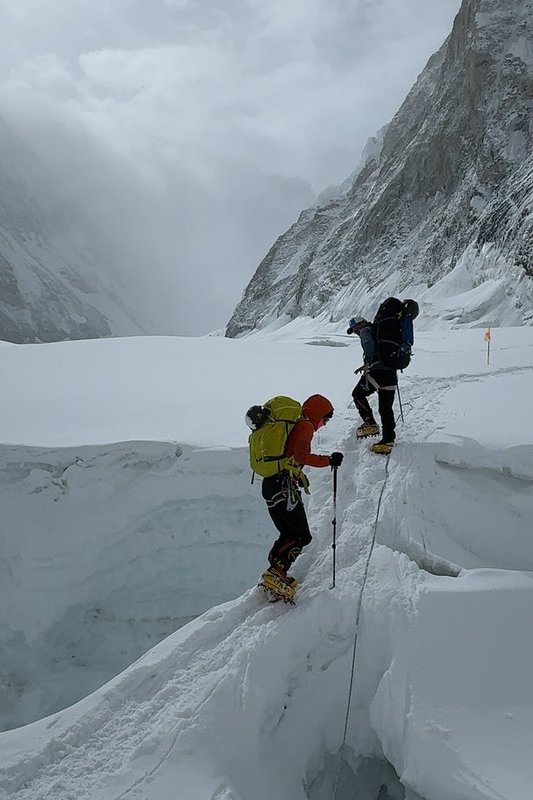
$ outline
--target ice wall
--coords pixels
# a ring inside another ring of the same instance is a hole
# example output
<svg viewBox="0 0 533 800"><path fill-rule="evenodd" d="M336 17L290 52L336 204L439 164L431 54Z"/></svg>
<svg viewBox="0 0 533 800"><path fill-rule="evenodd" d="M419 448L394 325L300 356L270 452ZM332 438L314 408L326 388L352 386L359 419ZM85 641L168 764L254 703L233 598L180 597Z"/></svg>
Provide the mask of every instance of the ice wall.
<svg viewBox="0 0 533 800"><path fill-rule="evenodd" d="M0 459L0 503L2 510L0 575L0 604L5 611L0 626L0 645L3 653L0 677L0 718L3 729L24 724L75 702L114 676L165 636L206 610L236 596L253 584L264 564L272 533L259 491L250 491L246 450L233 449L192 449L164 443L129 442L113 445L49 450L25 447L2 447Z"/></svg>

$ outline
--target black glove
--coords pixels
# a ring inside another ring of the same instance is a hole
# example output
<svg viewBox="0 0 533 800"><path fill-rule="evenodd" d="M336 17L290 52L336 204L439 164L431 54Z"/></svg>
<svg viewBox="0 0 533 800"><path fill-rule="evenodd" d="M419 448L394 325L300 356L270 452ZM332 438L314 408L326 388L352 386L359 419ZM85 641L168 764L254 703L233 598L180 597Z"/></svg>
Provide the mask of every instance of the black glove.
<svg viewBox="0 0 533 800"><path fill-rule="evenodd" d="M332 467L339 467L342 463L344 455L340 452L334 452L330 455L329 459L331 468Z"/></svg>

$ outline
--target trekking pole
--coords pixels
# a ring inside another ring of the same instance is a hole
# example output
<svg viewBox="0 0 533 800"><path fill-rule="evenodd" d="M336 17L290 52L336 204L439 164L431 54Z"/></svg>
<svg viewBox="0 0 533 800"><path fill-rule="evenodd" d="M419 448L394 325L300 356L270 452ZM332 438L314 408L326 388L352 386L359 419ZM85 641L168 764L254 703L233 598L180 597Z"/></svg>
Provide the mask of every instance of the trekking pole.
<svg viewBox="0 0 533 800"><path fill-rule="evenodd" d="M333 536L332 537L333 565L333 579L331 589L335 588L336 570L336 509L337 487L337 467L333 467L333 511L334 513L332 521Z"/></svg>
<svg viewBox="0 0 533 800"><path fill-rule="evenodd" d="M404 422L403 408L401 398L400 389L399 382L397 385L400 412L402 422Z"/></svg>

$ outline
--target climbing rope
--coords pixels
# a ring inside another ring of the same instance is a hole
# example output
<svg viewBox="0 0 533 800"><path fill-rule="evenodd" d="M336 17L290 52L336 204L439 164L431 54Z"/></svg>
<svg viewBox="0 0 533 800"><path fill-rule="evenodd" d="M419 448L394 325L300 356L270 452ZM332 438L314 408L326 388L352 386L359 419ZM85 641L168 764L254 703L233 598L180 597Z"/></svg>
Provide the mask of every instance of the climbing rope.
<svg viewBox="0 0 533 800"><path fill-rule="evenodd" d="M362 599L366 582L368 575L370 563L376 540L378 523L383 495L387 483L390 454L386 456L385 473L385 477L380 492L373 528L373 534L369 550L367 556L362 580L357 603L357 608L355 624L354 643L353 642L349 688L342 742L339 750L339 757L346 744L347 735L351 703L354 685L359 626L362 606ZM341 763L340 758L339 759L333 795L333 800L335 800L337 794L340 775Z"/></svg>

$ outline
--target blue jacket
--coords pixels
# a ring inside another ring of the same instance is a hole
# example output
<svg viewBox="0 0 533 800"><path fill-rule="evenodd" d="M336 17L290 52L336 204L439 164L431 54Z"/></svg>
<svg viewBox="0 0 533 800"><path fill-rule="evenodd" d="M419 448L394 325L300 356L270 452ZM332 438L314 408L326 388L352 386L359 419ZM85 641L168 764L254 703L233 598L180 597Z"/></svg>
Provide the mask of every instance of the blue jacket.
<svg viewBox="0 0 533 800"><path fill-rule="evenodd" d="M364 360L365 364L372 367L372 369L383 370L388 370L395 371L393 368L387 367L378 360L377 344L375 336L375 329L373 324L369 324L362 329L359 334L364 355Z"/></svg>
<svg viewBox="0 0 533 800"><path fill-rule="evenodd" d="M374 364L377 359L376 344L373 327L371 324L362 328L359 334L364 355L364 362L369 366Z"/></svg>

